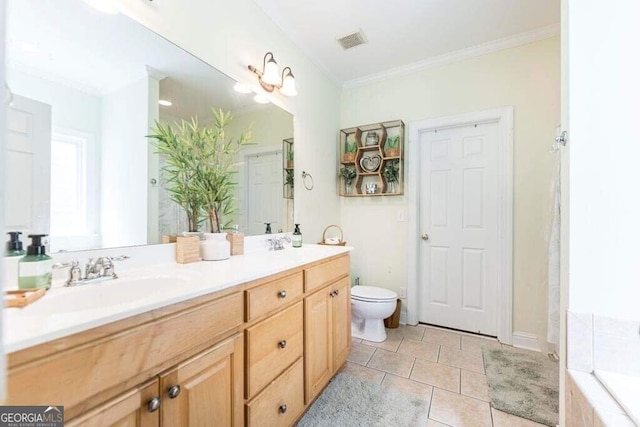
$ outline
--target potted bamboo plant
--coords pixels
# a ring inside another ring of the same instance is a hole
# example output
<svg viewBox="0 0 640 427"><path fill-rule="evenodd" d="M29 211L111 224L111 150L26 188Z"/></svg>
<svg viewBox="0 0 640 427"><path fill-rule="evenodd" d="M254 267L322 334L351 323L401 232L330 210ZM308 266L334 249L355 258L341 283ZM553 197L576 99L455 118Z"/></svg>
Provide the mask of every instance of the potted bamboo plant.
<svg viewBox="0 0 640 427"><path fill-rule="evenodd" d="M190 122L184 121L170 125L157 122L153 134L148 137L155 139L155 146L159 154L164 156L166 160L162 170L171 199L186 211L190 232L196 232L206 217L211 233L221 232L224 226L222 219L231 215L236 210L233 201L233 192L236 184L233 179L238 165L236 158L239 151L250 142L251 132L245 132L236 140L227 137L225 131L232 118L231 113L225 113L221 110L212 109L214 123L212 127L203 127L198 124L197 117L192 118Z"/></svg>
<svg viewBox="0 0 640 427"><path fill-rule="evenodd" d="M164 157L164 166L160 169L170 198L186 212L189 232L197 232L204 218L204 202L202 196L196 185L197 169L197 156L194 155L200 134L197 118L193 118L189 123L183 119L181 123L165 124L156 121L154 133L147 137L155 139L154 145L157 153Z"/></svg>

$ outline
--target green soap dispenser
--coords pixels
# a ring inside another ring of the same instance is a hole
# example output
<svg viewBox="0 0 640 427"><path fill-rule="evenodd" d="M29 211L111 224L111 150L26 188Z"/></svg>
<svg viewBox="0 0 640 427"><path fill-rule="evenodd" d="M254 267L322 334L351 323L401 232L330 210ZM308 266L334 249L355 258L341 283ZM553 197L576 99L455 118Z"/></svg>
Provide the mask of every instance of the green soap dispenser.
<svg viewBox="0 0 640 427"><path fill-rule="evenodd" d="M10 240L7 242L5 255L8 257L21 256L25 255L25 252L23 248L23 244L20 238L21 232L15 231L10 232L6 233L10 235Z"/></svg>
<svg viewBox="0 0 640 427"><path fill-rule="evenodd" d="M292 236L292 245L294 248L298 248L302 247L302 235L299 226L301 225L299 224L295 224L295 228L293 233Z"/></svg>
<svg viewBox="0 0 640 427"><path fill-rule="evenodd" d="M47 289L51 288L52 276L52 269L53 263L52 258L45 253L45 247L42 243L42 239L47 234L35 234L27 236L33 240L27 248L27 254L19 262L19 273L18 284L20 289L35 288L43 287Z"/></svg>

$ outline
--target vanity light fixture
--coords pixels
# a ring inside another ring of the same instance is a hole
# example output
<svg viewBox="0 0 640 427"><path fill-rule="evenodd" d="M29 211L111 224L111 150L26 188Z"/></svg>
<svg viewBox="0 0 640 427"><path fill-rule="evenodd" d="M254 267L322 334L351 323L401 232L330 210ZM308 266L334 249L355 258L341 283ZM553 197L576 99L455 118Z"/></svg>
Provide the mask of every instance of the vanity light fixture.
<svg viewBox="0 0 640 427"><path fill-rule="evenodd" d="M159 105L168 107L173 105L171 101L169 100L161 99L158 101Z"/></svg>
<svg viewBox="0 0 640 427"><path fill-rule="evenodd" d="M277 64L272 53L268 51L263 58L263 70L261 71L251 65L248 66L249 70L258 76L259 83L265 91L272 92L277 88L279 89L280 93L286 96L295 96L298 94L295 82L295 78L290 67L285 67L281 75Z"/></svg>

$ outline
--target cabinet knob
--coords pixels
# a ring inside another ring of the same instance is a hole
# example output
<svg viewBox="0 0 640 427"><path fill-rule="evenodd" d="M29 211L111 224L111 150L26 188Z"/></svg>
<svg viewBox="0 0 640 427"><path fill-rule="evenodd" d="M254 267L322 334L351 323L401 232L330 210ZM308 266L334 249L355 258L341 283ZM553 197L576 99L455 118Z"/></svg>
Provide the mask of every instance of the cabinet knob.
<svg viewBox="0 0 640 427"><path fill-rule="evenodd" d="M168 389L167 393L169 397L169 398L173 399L177 397L180 393L181 389L179 385L174 385Z"/></svg>
<svg viewBox="0 0 640 427"><path fill-rule="evenodd" d="M337 296L338 295L338 291L336 290L332 290L334 291L330 292L330 296L333 297Z"/></svg>
<svg viewBox="0 0 640 427"><path fill-rule="evenodd" d="M283 340L279 342L278 345L281 349L284 349L285 348L287 344L286 340Z"/></svg>
<svg viewBox="0 0 640 427"><path fill-rule="evenodd" d="M333 292L335 292L335 296L338 296L339 294L339 290L337 289Z"/></svg>
<svg viewBox="0 0 640 427"><path fill-rule="evenodd" d="M159 397L154 397L148 402L147 407L148 412L152 413L156 411L160 408L161 400Z"/></svg>
<svg viewBox="0 0 640 427"><path fill-rule="evenodd" d="M279 411L282 414L286 413L287 409L287 405L285 404L281 405L280 404Z"/></svg>
<svg viewBox="0 0 640 427"><path fill-rule="evenodd" d="M278 294L279 298L283 298L284 299L287 295L286 291L285 290L281 290Z"/></svg>

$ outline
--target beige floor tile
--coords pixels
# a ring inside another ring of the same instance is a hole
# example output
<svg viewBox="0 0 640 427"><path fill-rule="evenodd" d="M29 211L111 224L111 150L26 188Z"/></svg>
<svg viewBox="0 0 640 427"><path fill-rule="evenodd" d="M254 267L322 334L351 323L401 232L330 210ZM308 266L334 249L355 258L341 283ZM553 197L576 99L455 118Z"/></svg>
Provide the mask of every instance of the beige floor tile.
<svg viewBox="0 0 640 427"><path fill-rule="evenodd" d="M382 385L413 395L428 402L430 401L433 389L432 386L408 379L400 377L390 374L386 374L383 380Z"/></svg>
<svg viewBox="0 0 640 427"><path fill-rule="evenodd" d="M519 417L491 408L491 410L493 417L493 427L543 427L543 425L530 420Z"/></svg>
<svg viewBox="0 0 640 427"><path fill-rule="evenodd" d="M389 351L396 352L402 340L402 336L387 336L386 340L378 343L364 340L362 340L362 344L384 349Z"/></svg>
<svg viewBox="0 0 640 427"><path fill-rule="evenodd" d="M488 393L488 385L486 375L485 375L461 369L461 393L465 395L489 402L490 401Z"/></svg>
<svg viewBox="0 0 640 427"><path fill-rule="evenodd" d="M361 343L362 341L362 339L354 338L351 339L352 344Z"/></svg>
<svg viewBox="0 0 640 427"><path fill-rule="evenodd" d="M461 335L457 333L441 329L430 327L426 327L424 335L422 341L426 342L430 342L453 348L460 349L460 343Z"/></svg>
<svg viewBox="0 0 640 427"><path fill-rule="evenodd" d="M356 363L362 365L366 365L375 351L376 349L373 347L365 345L358 343L352 343L351 350L347 359L350 362Z"/></svg>
<svg viewBox="0 0 640 427"><path fill-rule="evenodd" d="M387 334L390 336L399 336L408 339L420 341L424 334L425 328L421 326L399 325L399 327L392 329L387 329Z"/></svg>
<svg viewBox="0 0 640 427"><path fill-rule="evenodd" d="M461 346L462 350L481 354L481 349L484 345L484 347L496 348L501 349L501 344L496 339L490 338L470 336L466 335L462 335L461 340Z"/></svg>
<svg viewBox="0 0 640 427"><path fill-rule="evenodd" d="M460 369L420 359L416 359L410 378L414 380L428 384L437 387L459 393L460 387Z"/></svg>
<svg viewBox="0 0 640 427"><path fill-rule="evenodd" d="M376 369L402 377L409 378L415 358L410 356L404 355L378 348L368 362L367 366Z"/></svg>
<svg viewBox="0 0 640 427"><path fill-rule="evenodd" d="M399 353L435 362L437 362L438 355L440 346L438 344L407 339L405 338L400 345L397 351Z"/></svg>
<svg viewBox="0 0 640 427"><path fill-rule="evenodd" d="M484 374L484 368L483 359L481 354L476 354L443 346L440 350L438 361L440 363Z"/></svg>
<svg viewBox="0 0 640 427"><path fill-rule="evenodd" d="M429 418L456 427L492 427L492 420L489 404L466 396L435 388L433 394Z"/></svg>
<svg viewBox="0 0 640 427"><path fill-rule="evenodd" d="M447 425L433 420L428 418L427 427L451 427Z"/></svg>
<svg viewBox="0 0 640 427"><path fill-rule="evenodd" d="M372 383L381 384L385 374L384 372L349 362L347 362L343 367L340 372L355 376Z"/></svg>

